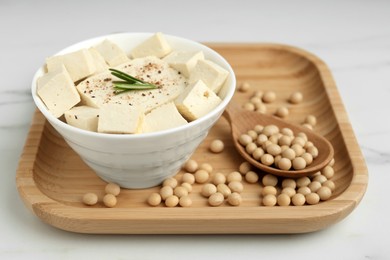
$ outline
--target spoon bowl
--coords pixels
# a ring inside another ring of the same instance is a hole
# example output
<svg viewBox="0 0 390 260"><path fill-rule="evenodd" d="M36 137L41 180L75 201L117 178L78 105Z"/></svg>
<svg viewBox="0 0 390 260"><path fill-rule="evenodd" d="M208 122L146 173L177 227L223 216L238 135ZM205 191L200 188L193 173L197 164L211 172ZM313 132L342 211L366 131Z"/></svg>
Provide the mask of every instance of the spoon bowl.
<svg viewBox="0 0 390 260"><path fill-rule="evenodd" d="M305 176L309 176L319 171L329 164L334 155L334 151L332 146L328 140L322 136L307 128L287 122L274 116L258 113L241 109L241 108L231 103L225 108L224 116L228 121L231 127L231 132L234 145L241 156L252 165L261 170L268 173L283 177L296 178ZM241 134L245 134L249 130L254 128L257 124L265 126L268 125L275 125L279 127L279 129L286 128L290 128L295 134L302 132L306 134L308 138L317 148L319 152L318 157L313 160L313 162L304 169L300 170L282 170L271 166L267 166L256 160L252 156L246 152L245 147L240 144L238 140Z"/></svg>

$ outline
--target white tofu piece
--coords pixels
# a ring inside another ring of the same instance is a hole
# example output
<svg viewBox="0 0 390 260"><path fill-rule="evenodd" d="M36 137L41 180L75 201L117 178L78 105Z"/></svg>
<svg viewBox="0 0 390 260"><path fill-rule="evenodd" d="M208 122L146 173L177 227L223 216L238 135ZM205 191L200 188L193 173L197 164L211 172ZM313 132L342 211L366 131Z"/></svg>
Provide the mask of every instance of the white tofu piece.
<svg viewBox="0 0 390 260"><path fill-rule="evenodd" d="M130 105L134 107L138 107L146 113L159 106L172 101L177 98L182 91L187 87L186 78L168 65L169 64L155 57L152 56L143 58L135 59L115 67L117 69L135 77L157 85L158 89L129 91L115 96L112 81L118 79L111 75L110 71L103 72L99 74L90 77L81 82L77 85L77 89L81 97L83 105L99 108L104 104L109 103L117 103Z"/></svg>
<svg viewBox="0 0 390 260"><path fill-rule="evenodd" d="M99 109L94 108L86 106L77 106L79 107L74 107L64 113L65 119L68 124L78 128L83 129L89 131L97 132L97 129L99 117Z"/></svg>
<svg viewBox="0 0 390 260"><path fill-rule="evenodd" d="M102 106L97 104L95 101L94 95L88 95L90 94L79 90L79 85L75 87L77 88L77 89L81 99L80 104L81 105L82 105L94 108L99 108Z"/></svg>
<svg viewBox="0 0 390 260"><path fill-rule="evenodd" d="M143 131L144 133L160 131L184 125L188 123L182 116L177 109L173 101L168 103L160 106L154 109L149 113L145 115L143 127Z"/></svg>
<svg viewBox="0 0 390 260"><path fill-rule="evenodd" d="M187 119L191 121L195 120L205 115L211 111L220 104L222 100L209 88L208 88L203 81L200 80L187 87L181 95L175 100L175 104L181 114Z"/></svg>
<svg viewBox="0 0 390 260"><path fill-rule="evenodd" d="M44 75L37 80L37 93L48 109L54 116L58 118L62 116L64 112L70 109L74 106L80 102L80 97L72 80L69 74L63 65L59 69L55 70Z"/></svg>
<svg viewBox="0 0 390 260"><path fill-rule="evenodd" d="M51 72L58 69L62 66L64 66L68 72L73 82L75 82L93 74L96 70L95 64L93 59L90 53L87 49L83 49L78 51L62 55L50 57L46 59L46 61L48 72Z"/></svg>
<svg viewBox="0 0 390 260"><path fill-rule="evenodd" d="M193 83L199 80L201 80L212 90L216 93L218 93L228 76L229 72L220 66L213 62L208 60L199 60L196 65L193 69L189 79L189 83Z"/></svg>
<svg viewBox="0 0 390 260"><path fill-rule="evenodd" d="M148 56L155 56L159 58L161 58L165 56L169 53L171 52L171 48L164 36L161 32L158 32L151 37L146 40L139 45L134 48L131 52L131 56L134 58L140 58Z"/></svg>
<svg viewBox="0 0 390 260"><path fill-rule="evenodd" d="M123 134L130 134L141 133L142 129L144 114L141 110L128 105L122 104L106 104L101 107L100 112L98 126L98 132L104 133Z"/></svg>
<svg viewBox="0 0 390 260"><path fill-rule="evenodd" d="M112 42L106 39L102 42L94 47L103 57L108 64L109 66L113 67L129 61L129 59L126 54L119 46Z"/></svg>
<svg viewBox="0 0 390 260"><path fill-rule="evenodd" d="M91 47L90 49L89 47L89 51L93 59L94 65L95 63L96 71L95 69L95 74L100 73L104 71L108 70L109 67L108 66L104 58L95 48Z"/></svg>
<svg viewBox="0 0 390 260"><path fill-rule="evenodd" d="M179 71L185 76L189 78L191 72L196 65L199 59L200 60L204 60L204 55L202 51L193 52L189 51L175 51L166 56L163 60L167 62L173 68Z"/></svg>

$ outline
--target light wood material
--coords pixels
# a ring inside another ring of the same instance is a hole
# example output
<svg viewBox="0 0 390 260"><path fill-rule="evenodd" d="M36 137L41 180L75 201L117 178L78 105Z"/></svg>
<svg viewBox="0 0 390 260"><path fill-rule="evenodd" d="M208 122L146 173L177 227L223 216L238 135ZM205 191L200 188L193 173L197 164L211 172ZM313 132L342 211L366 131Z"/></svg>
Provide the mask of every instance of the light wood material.
<svg viewBox="0 0 390 260"><path fill-rule="evenodd" d="M262 114L242 109L239 105L232 103L225 110L224 115L230 124L232 136L232 141L240 155L254 166L262 171L283 177L298 178L304 176L309 176L319 171L329 164L335 154L332 146L328 140L310 129L289 122L275 117L274 115ZM279 129L286 128L290 128L295 134L302 132L306 134L309 140L315 144L319 151L319 155L307 168L300 170L283 170L270 166L265 165L253 158L250 154L246 152L245 147L240 144L238 140L241 134L245 134L257 124L265 126L268 125L275 125L279 127Z"/></svg>
<svg viewBox="0 0 390 260"><path fill-rule="evenodd" d="M268 106L268 111L272 114L279 105L286 104L287 97L295 90L302 91L305 100L299 105L290 106L290 114L288 118L291 122L301 123L306 115L313 114L319 119L315 131L324 136L332 143L335 153L335 175L333 179L337 187L330 200L313 206L264 207L260 205L260 185L244 183L243 201L240 207L234 207L224 204L219 207L208 207L206 199L199 194L202 185L194 185L191 195L193 206L189 208L150 207L145 202L150 193L158 191L158 187L142 190L121 190L116 208L105 208L101 202L91 208L82 204L81 199L85 192L96 192L101 200L104 193L104 182L95 175L68 146L46 121L39 111L35 114L17 172L16 179L18 190L26 206L45 222L58 228L80 233L171 234L252 233L300 233L320 230L341 220L351 213L361 200L367 187L368 175L366 166L346 113L332 77L326 65L316 57L304 51L288 46L269 44L210 44L210 46L226 58L233 66L239 83L246 81L250 83L253 89L272 90L277 93L277 100ZM225 119L221 118L192 157L200 163L208 162L212 164L215 172L227 173L237 169L243 160L235 150L230 134L230 127ZM225 150L219 154L213 154L208 151L208 145L215 137L225 142ZM252 93L236 93L232 102L239 104L249 99Z"/></svg>

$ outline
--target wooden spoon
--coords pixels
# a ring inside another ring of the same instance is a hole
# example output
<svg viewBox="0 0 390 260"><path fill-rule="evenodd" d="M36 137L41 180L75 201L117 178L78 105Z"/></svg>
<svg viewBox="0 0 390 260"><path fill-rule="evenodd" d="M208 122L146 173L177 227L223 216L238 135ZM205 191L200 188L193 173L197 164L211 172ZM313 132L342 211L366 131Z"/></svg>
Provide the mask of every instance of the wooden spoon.
<svg viewBox="0 0 390 260"><path fill-rule="evenodd" d="M231 127L233 142L237 150L244 159L257 168L265 172L284 177L297 178L314 174L324 168L330 162L334 155L334 151L332 146L329 141L308 128L289 123L274 116L244 110L236 105L230 103L225 110L224 115ZM263 125L263 126L272 124L277 126L281 129L286 127L291 129L295 135L301 132L305 133L310 141L318 148L319 153L318 157L314 159L312 163L304 169L300 170L283 170L269 166L267 166L254 159L251 155L246 152L245 147L240 144L238 140L239 136L246 133L258 124Z"/></svg>

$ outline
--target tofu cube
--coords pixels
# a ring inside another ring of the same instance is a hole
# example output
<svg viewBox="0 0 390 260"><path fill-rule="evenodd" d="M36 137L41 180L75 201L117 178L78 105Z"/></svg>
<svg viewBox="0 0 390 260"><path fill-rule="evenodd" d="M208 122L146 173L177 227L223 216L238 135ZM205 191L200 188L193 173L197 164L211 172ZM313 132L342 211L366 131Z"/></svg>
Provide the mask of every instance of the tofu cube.
<svg viewBox="0 0 390 260"><path fill-rule="evenodd" d="M191 72L199 60L203 60L204 59L204 55L202 51L195 52L185 51L175 51L166 56L163 60L167 62L171 67L179 71L185 76L189 78Z"/></svg>
<svg viewBox="0 0 390 260"><path fill-rule="evenodd" d="M80 102L80 97L72 80L69 74L63 66L58 69L44 75L37 80L37 93L48 109L54 116L58 118L62 116L64 112L70 109L74 106Z"/></svg>
<svg viewBox="0 0 390 260"><path fill-rule="evenodd" d="M142 130L142 126L144 115L143 111L137 108L128 105L122 104L106 104L101 107L100 112L98 126L98 132L104 133L121 134L131 134L140 133Z"/></svg>
<svg viewBox="0 0 390 260"><path fill-rule="evenodd" d="M205 115L211 111L220 104L222 100L209 88L205 84L203 81L200 80L188 86L182 93L175 101L175 104L181 114L188 120L192 121L197 119Z"/></svg>
<svg viewBox="0 0 390 260"><path fill-rule="evenodd" d="M160 131L168 129L187 124L188 123L182 116L177 109L174 103L172 102L160 106L156 108L149 113L145 115L143 127L143 131L144 133Z"/></svg>
<svg viewBox="0 0 390 260"><path fill-rule="evenodd" d="M169 53L171 52L171 48L167 41L166 40L163 34L159 32L155 34L151 37L146 40L132 50L131 54L133 58L140 58L148 56L155 56L159 58L161 58L165 56Z"/></svg>
<svg viewBox="0 0 390 260"><path fill-rule="evenodd" d="M118 46L114 43L106 39L102 42L94 47L103 57L109 66L114 67L121 64L129 61L129 59L124 51Z"/></svg>
<svg viewBox="0 0 390 260"><path fill-rule="evenodd" d="M80 91L80 84L76 86L76 87L80 96L81 100L79 105L87 106L90 107L95 108L99 108L101 107L97 105L95 101L96 98L94 98L86 92L82 91Z"/></svg>
<svg viewBox="0 0 390 260"><path fill-rule="evenodd" d="M201 80L212 90L216 93L218 93L226 79L229 73L225 69L213 62L208 60L199 60L196 65L193 69L189 79L189 83L193 83L199 80Z"/></svg>
<svg viewBox="0 0 390 260"><path fill-rule="evenodd" d="M89 51L93 59L94 65L95 63L96 71L95 69L95 74L100 73L104 71L108 70L109 67L108 66L104 58L95 48L91 47L90 49L89 47Z"/></svg>
<svg viewBox="0 0 390 260"><path fill-rule="evenodd" d="M58 70L61 66L65 66L73 82L80 80L95 73L96 69L93 58L90 53L87 49L83 49L78 51L62 55L56 56L51 57L46 59L46 61L48 72L53 72L51 71Z"/></svg>
<svg viewBox="0 0 390 260"><path fill-rule="evenodd" d="M79 107L74 107L64 113L65 119L68 124L78 128L83 129L89 131L97 132L97 129L99 117L99 109L94 108L86 106L77 106Z"/></svg>

